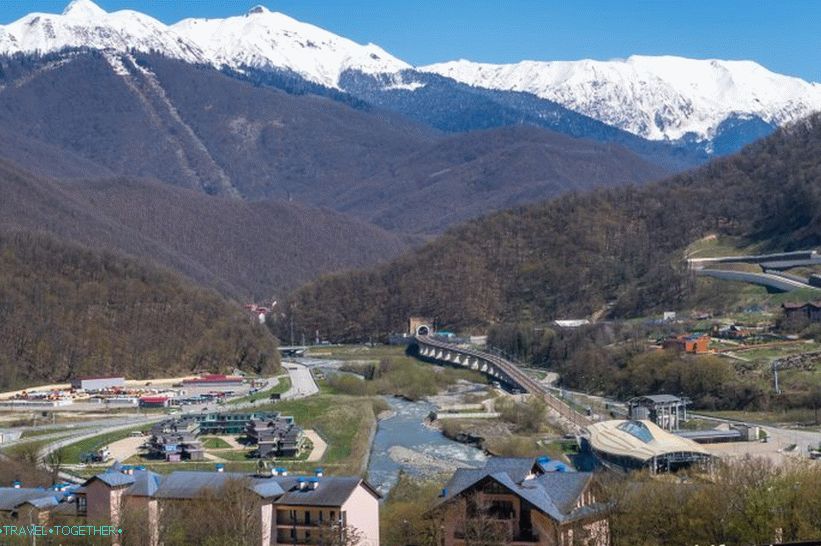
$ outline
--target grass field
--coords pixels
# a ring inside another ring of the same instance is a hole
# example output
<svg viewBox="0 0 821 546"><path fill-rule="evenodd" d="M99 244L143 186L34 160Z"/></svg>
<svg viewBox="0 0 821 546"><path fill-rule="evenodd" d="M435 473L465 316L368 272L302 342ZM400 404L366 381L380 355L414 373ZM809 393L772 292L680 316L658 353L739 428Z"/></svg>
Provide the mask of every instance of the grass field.
<svg viewBox="0 0 821 546"><path fill-rule="evenodd" d="M84 453L98 450L107 445L119 440L129 437L133 431L146 431L150 429L151 424L144 424L138 426L94 436L66 446L61 449L61 453L63 460L66 464L77 464L81 463L80 457Z"/></svg>
<svg viewBox="0 0 821 546"><path fill-rule="evenodd" d="M227 449L232 447L230 444L221 438L215 437L201 437L200 439L205 449Z"/></svg>
<svg viewBox="0 0 821 546"><path fill-rule="evenodd" d="M217 451L209 451L209 453L227 461L240 462L250 460L250 455L253 450L221 450Z"/></svg>
<svg viewBox="0 0 821 546"><path fill-rule="evenodd" d="M810 409L801 408L781 411L699 411L696 413L709 416L770 425L788 424L801 423L810 426L814 424L814 412ZM814 428L820 428L816 424Z"/></svg>
<svg viewBox="0 0 821 546"><path fill-rule="evenodd" d="M371 431L376 424L374 409L375 398L328 394L327 388L318 395L298 400L284 401L260 408L274 410L294 417L296 422L303 428L316 430L329 445L321 462L330 474L360 474L366 458L369 452ZM315 464L293 462L287 465L296 469L311 470Z"/></svg>
<svg viewBox="0 0 821 546"><path fill-rule="evenodd" d="M415 360L405 356L405 346L389 345L376 345L372 347L361 345L347 345L343 346L323 347L309 348L307 355L316 358L326 358L340 360L378 361L384 358L406 358L411 361Z"/></svg>
<svg viewBox="0 0 821 546"><path fill-rule="evenodd" d="M43 439L38 439L22 442L3 449L3 452L11 456L16 456L25 453L33 453L40 450L48 444L60 439L62 437L55 437L57 438Z"/></svg>

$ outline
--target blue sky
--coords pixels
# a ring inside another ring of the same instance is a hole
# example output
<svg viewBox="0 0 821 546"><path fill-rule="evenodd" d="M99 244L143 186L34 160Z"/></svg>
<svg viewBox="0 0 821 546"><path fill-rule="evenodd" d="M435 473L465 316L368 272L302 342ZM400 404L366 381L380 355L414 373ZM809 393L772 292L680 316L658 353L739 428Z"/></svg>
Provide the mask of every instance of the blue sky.
<svg viewBox="0 0 821 546"><path fill-rule="evenodd" d="M361 42L375 42L393 54L416 65L461 58L487 62L513 62L524 59L546 60L607 59L639 54L672 54L698 58L752 59L776 71L821 82L821 1L802 0L631 0L592 1L586 0L305 0L97 0L98 5L109 11L126 8L140 10L168 23L187 17L221 17L243 13L257 3ZM60 12L69 0L0 0L0 22L8 23L31 11Z"/></svg>

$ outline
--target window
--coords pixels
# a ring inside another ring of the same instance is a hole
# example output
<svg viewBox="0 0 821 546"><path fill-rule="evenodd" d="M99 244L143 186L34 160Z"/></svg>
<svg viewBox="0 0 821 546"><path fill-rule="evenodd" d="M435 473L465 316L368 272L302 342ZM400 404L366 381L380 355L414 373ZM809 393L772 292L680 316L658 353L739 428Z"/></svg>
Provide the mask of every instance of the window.
<svg viewBox="0 0 821 546"><path fill-rule="evenodd" d="M304 517L304 521L306 525L310 525L311 523L311 515L310 511L307 511L306 509Z"/></svg>
<svg viewBox="0 0 821 546"><path fill-rule="evenodd" d="M644 424L638 421L627 421L618 426L619 429L630 434L644 443L649 443L654 440L652 434L650 431Z"/></svg>

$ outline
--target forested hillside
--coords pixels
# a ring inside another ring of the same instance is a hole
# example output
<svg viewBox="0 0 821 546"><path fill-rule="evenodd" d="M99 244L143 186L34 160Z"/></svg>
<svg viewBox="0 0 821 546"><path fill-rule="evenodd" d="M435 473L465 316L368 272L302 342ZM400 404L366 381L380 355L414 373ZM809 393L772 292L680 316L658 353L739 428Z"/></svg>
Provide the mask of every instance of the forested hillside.
<svg viewBox="0 0 821 546"><path fill-rule="evenodd" d="M36 177L0 160L0 228L45 231L84 245L145 258L178 271L198 282L240 300L278 297L297 286L325 273L370 265L396 256L407 247L407 239L374 226L335 212L282 201L245 202L241 200L214 196L157 182L119 178L94 181L75 181L69 184Z"/></svg>
<svg viewBox="0 0 821 546"><path fill-rule="evenodd" d="M256 324L236 306L210 291L194 286L175 274L142 265L134 261L111 254L95 252L42 235L24 232L2 232L0 236L0 389L68 379L80 375L124 374L130 378L165 377L190 373L196 370L229 371L235 367L255 372L270 372L278 366L277 342L268 330Z"/></svg>
<svg viewBox="0 0 821 546"><path fill-rule="evenodd" d="M584 316L607 306L610 316L631 316L668 306L680 306L688 299L690 280L683 262L683 250L691 241L710 233L744 238L773 249L786 250L821 244L821 114L787 127L733 156L656 184L568 195L537 205L510 210L479 219L453 229L431 243L386 265L369 271L326 278L301 289L291 298L290 309L299 330L313 332L316 328L335 341L359 339L405 329L407 317L416 313L435 317L443 327L466 328L509 320L539 320Z"/></svg>

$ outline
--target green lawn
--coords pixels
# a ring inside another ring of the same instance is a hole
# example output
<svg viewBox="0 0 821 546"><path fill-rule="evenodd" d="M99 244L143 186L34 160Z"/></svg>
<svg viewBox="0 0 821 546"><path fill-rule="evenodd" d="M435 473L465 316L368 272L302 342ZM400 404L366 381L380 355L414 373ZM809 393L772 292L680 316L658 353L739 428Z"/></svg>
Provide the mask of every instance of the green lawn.
<svg viewBox="0 0 821 546"><path fill-rule="evenodd" d="M315 396L297 400L282 401L259 409L275 410L294 417L297 424L303 428L316 430L329 445L321 463L331 473L342 474L346 473L359 474L370 449L370 433L376 422L374 411L374 398L321 393ZM286 466L310 471L315 463L290 463Z"/></svg>
<svg viewBox="0 0 821 546"><path fill-rule="evenodd" d="M388 358L405 357L405 347L394 345L376 345L372 347L361 345L345 345L341 346L326 347L322 346L313 347L308 349L307 355L316 358L325 358L339 360L357 360L378 361L384 358Z"/></svg>
<svg viewBox="0 0 821 546"><path fill-rule="evenodd" d="M204 449L227 449L233 446L221 438L217 437L202 437L201 439Z"/></svg>
<svg viewBox="0 0 821 546"><path fill-rule="evenodd" d="M116 441L129 437L133 431L146 431L150 429L151 424L145 424L99 435L88 438L64 447L61 451L64 460L66 464L79 464L81 455L84 453L98 450L107 445Z"/></svg>
<svg viewBox="0 0 821 546"><path fill-rule="evenodd" d="M211 454L227 461L240 462L250 460L251 450L222 450L218 451L214 451L208 452Z"/></svg>
<svg viewBox="0 0 821 546"><path fill-rule="evenodd" d="M16 456L28 452L34 453L46 446L46 445L59 439L59 437L52 439L38 439L19 443L3 449L3 452L11 456Z"/></svg>

